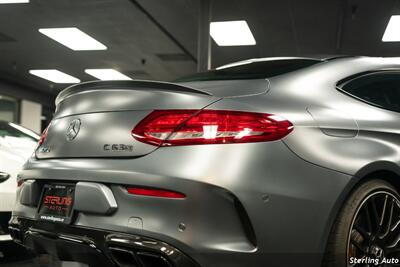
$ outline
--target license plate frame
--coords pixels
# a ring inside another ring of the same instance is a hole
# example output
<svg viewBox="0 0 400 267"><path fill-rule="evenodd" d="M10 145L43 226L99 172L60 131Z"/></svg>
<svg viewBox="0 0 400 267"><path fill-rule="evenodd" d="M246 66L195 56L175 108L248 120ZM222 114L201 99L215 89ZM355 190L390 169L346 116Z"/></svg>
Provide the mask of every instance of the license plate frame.
<svg viewBox="0 0 400 267"><path fill-rule="evenodd" d="M75 201L75 184L67 184L55 183L53 184L44 184L41 195L39 207L38 207L36 219L55 223L70 224L72 221L74 201Z"/></svg>

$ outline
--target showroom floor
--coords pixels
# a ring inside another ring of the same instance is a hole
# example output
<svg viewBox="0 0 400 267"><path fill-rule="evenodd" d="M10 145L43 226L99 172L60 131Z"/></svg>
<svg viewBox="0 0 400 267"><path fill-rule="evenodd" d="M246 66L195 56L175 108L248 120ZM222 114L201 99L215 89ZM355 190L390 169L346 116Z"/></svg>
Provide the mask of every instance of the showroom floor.
<svg viewBox="0 0 400 267"><path fill-rule="evenodd" d="M44 255L40 257L35 257L32 255L28 255L24 249L18 245L11 242L4 242L0 244L0 265L3 267L86 267L86 265L77 263L69 262L61 262L52 260L48 257Z"/></svg>

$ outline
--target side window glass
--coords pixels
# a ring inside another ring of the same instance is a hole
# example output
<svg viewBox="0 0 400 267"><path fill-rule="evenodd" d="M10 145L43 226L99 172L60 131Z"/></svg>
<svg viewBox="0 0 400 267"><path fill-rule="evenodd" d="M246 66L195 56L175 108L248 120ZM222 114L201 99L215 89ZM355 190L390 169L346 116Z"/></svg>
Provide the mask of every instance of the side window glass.
<svg viewBox="0 0 400 267"><path fill-rule="evenodd" d="M344 84L339 88L347 93L364 101L368 103L376 106L394 111L400 112L400 73L376 73L362 76Z"/></svg>

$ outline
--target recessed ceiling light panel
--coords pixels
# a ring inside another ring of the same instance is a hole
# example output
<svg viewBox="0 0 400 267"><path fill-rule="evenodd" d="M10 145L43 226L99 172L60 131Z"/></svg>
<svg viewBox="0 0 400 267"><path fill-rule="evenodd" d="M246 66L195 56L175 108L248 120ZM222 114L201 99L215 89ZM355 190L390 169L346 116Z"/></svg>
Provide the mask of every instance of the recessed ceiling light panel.
<svg viewBox="0 0 400 267"><path fill-rule="evenodd" d="M383 36L382 39L383 42L399 42L400 40L400 15L393 15L390 19Z"/></svg>
<svg viewBox="0 0 400 267"><path fill-rule="evenodd" d="M85 72L90 75L100 80L132 80L131 78L121 73L116 70L112 69L86 69Z"/></svg>
<svg viewBox="0 0 400 267"><path fill-rule="evenodd" d="M67 84L72 83L79 83L80 81L79 79L67 74L55 69L42 69L38 70L29 70L29 73L36 76L50 81L54 83L63 83Z"/></svg>
<svg viewBox="0 0 400 267"><path fill-rule="evenodd" d="M31 1L27 0L0 0L0 4L15 4L24 3L28 3Z"/></svg>
<svg viewBox="0 0 400 267"><path fill-rule="evenodd" d="M232 21L210 22L210 35L219 46L238 46L255 45L256 42L250 29L246 21L243 20L239 21Z"/></svg>
<svg viewBox="0 0 400 267"><path fill-rule="evenodd" d="M58 42L71 49L75 51L101 50L106 50L107 48L106 46L90 36L77 28L73 27L66 28L47 28L39 29L39 32Z"/></svg>

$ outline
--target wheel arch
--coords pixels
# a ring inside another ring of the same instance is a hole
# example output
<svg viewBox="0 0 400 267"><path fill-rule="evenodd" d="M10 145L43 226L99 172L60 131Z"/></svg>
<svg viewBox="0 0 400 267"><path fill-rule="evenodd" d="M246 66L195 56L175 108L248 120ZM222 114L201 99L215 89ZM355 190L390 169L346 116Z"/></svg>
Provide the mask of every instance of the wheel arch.
<svg viewBox="0 0 400 267"><path fill-rule="evenodd" d="M355 185L363 182L367 179L377 178L385 180L390 183L394 186L400 191L400 166L395 163L387 161L376 161L378 162L371 163L361 168L354 176L357 182Z"/></svg>
<svg viewBox="0 0 400 267"><path fill-rule="evenodd" d="M330 235L334 226L335 221L338 215L342 209L345 203L350 196L359 185L369 180L374 179L379 179L383 180L387 182L393 186L400 192L400 166L392 162L384 161L378 161L369 164L361 168L350 180L348 186L344 189L342 193L339 197L331 214L327 230L327 234L325 236L323 246L325 252L327 247L327 246Z"/></svg>

